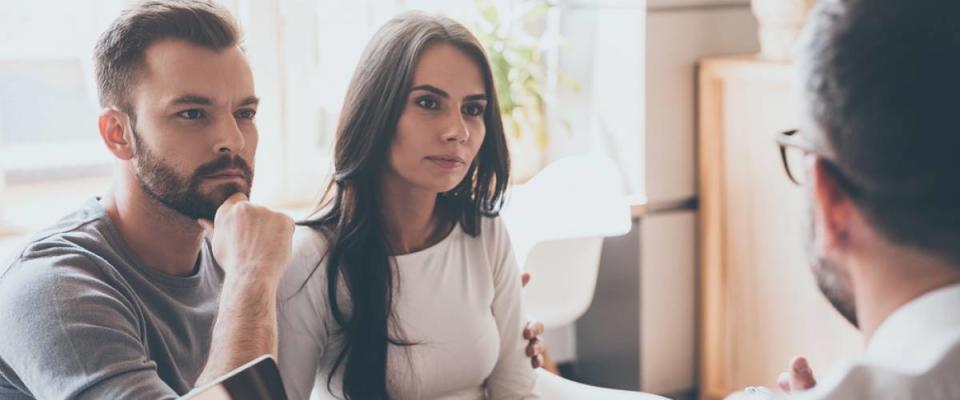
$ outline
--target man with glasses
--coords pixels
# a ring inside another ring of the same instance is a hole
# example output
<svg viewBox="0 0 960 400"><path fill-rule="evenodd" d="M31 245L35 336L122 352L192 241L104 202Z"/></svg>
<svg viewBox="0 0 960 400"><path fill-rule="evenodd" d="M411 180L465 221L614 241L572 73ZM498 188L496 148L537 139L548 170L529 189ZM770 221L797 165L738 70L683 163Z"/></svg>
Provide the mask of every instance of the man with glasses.
<svg viewBox="0 0 960 400"><path fill-rule="evenodd" d="M807 399L960 399L960 191L956 163L960 142L958 125L960 84L960 2L953 0L821 0L809 19L799 63L805 111L800 129L779 134L778 140L789 179L804 186L808 196L810 220L809 255L818 286L837 310L862 332L867 343L862 359L817 383L806 360L798 356L779 380L780 389ZM751 388L735 398L768 397L767 390Z"/></svg>

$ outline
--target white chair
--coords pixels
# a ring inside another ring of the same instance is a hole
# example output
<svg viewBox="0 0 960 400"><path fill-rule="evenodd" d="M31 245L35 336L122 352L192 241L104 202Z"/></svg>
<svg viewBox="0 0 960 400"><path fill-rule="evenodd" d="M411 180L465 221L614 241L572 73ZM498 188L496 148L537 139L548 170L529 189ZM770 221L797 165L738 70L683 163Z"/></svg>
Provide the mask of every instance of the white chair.
<svg viewBox="0 0 960 400"><path fill-rule="evenodd" d="M592 300L595 288L603 238L629 233L631 222L629 205L621 190L621 180L619 172L611 160L596 156L574 156L557 160L549 165L527 183L514 187L502 213L521 269L534 275L530 285L523 291L526 311L550 329L571 323L585 313Z"/></svg>
<svg viewBox="0 0 960 400"><path fill-rule="evenodd" d="M542 399L560 400L666 400L666 398L648 393L636 392L604 388L583 384L554 375L542 369L537 369L537 377L536 387Z"/></svg>
<svg viewBox="0 0 960 400"><path fill-rule="evenodd" d="M603 238L627 234L631 226L630 207L622 192L620 174L613 162L607 158L592 156L576 156L561 159L549 165L527 183L513 187L511 197L502 212L520 268L533 274L533 280L523 291L525 309L549 329L571 324L586 311L592 300L596 284ZM596 387L568 380L538 368L537 389L543 399L560 400L662 400L665 398L651 394Z"/></svg>

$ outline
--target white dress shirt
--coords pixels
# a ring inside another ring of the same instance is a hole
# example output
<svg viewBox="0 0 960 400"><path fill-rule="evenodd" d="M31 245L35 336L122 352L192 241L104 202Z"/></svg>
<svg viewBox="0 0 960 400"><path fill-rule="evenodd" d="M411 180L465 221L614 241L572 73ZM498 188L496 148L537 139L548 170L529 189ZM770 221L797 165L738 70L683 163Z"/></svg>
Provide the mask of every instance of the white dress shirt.
<svg viewBox="0 0 960 400"><path fill-rule="evenodd" d="M878 328L869 342L862 358L857 362L843 366L824 379L820 380L815 388L791 398L804 400L863 399L900 399L953 400L960 399L960 285L953 285L926 293L902 306L889 316ZM765 390L752 390L735 394L728 399L749 399L780 398Z"/></svg>

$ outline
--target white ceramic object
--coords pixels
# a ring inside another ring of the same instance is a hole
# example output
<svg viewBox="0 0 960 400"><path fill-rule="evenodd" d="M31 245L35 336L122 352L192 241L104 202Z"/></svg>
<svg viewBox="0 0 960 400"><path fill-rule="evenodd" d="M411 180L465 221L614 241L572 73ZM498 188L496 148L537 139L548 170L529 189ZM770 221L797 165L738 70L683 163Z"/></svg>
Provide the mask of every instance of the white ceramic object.
<svg viewBox="0 0 960 400"><path fill-rule="evenodd" d="M759 38L761 46L761 55L765 58L773 60L784 61L791 60L796 48L797 40L802 30L807 15L814 4L816 0L752 0L751 4L753 12L758 21L759 29Z"/></svg>
<svg viewBox="0 0 960 400"><path fill-rule="evenodd" d="M556 160L525 184L514 186L502 213L520 267L534 276L523 292L525 310L549 329L566 325L574 321L586 311L592 300L596 283L603 238L627 234L631 227L630 206L622 191L619 171L609 158L590 156L575 156Z"/></svg>

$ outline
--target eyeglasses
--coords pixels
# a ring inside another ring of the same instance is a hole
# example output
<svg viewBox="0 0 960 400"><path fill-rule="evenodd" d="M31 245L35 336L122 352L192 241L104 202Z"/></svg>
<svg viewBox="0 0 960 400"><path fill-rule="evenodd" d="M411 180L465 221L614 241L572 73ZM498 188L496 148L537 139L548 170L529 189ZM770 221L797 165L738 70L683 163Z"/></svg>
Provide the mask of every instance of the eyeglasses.
<svg viewBox="0 0 960 400"><path fill-rule="evenodd" d="M797 129L780 132L776 135L776 141L779 146L783 165L787 175L791 181L798 185L804 185L807 181L804 166L808 155L813 155L824 161L827 170L847 194L855 198L861 197L864 193L862 187L856 184L846 175L842 173L836 162L821 151L814 150L814 146L807 141L803 140L797 135Z"/></svg>
<svg viewBox="0 0 960 400"><path fill-rule="evenodd" d="M776 136L776 142L778 143L784 168L789 179L797 185L804 185L806 178L803 167L807 154L814 153L811 146L799 139L797 135L798 130L794 129L792 130L778 132Z"/></svg>

